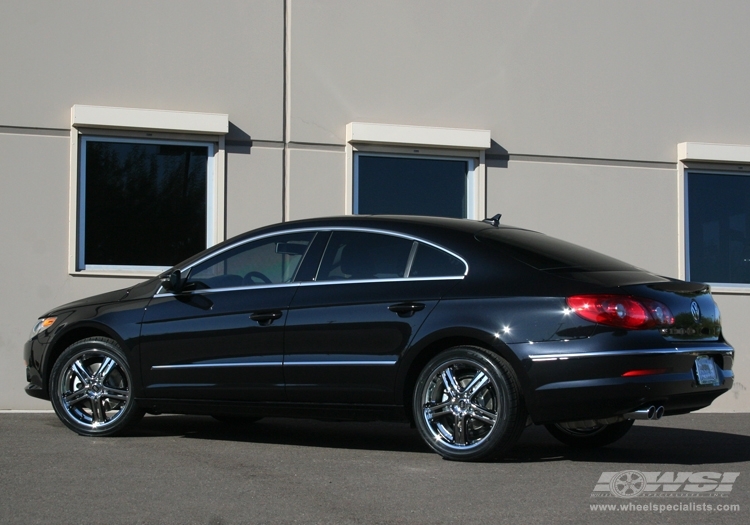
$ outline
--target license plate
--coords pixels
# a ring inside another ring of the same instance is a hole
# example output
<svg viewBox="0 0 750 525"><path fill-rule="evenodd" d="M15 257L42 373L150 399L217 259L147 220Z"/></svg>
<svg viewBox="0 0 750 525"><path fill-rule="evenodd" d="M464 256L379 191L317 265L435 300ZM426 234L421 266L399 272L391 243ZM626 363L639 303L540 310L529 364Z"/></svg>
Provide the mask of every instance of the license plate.
<svg viewBox="0 0 750 525"><path fill-rule="evenodd" d="M700 356L696 358L695 365L698 383L700 385L713 385L715 386L719 384L718 374L714 360L707 356Z"/></svg>

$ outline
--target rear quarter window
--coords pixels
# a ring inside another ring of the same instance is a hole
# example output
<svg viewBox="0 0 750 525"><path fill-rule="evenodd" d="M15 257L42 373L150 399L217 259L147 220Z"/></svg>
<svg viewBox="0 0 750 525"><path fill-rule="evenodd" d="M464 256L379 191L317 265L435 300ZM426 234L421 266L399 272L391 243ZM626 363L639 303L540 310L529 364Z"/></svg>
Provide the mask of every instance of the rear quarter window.
<svg viewBox="0 0 750 525"><path fill-rule="evenodd" d="M409 278L445 277L462 276L466 273L466 266L460 259L444 251L423 243L419 243L410 271Z"/></svg>

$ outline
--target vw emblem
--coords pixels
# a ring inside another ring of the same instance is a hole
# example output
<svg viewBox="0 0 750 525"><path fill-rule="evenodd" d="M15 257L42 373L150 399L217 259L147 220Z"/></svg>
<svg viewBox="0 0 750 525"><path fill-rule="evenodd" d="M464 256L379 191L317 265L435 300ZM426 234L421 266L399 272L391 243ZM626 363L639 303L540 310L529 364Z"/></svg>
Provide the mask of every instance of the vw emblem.
<svg viewBox="0 0 750 525"><path fill-rule="evenodd" d="M696 322L700 320L701 314L699 306L697 302L693 300L691 304L691 313Z"/></svg>

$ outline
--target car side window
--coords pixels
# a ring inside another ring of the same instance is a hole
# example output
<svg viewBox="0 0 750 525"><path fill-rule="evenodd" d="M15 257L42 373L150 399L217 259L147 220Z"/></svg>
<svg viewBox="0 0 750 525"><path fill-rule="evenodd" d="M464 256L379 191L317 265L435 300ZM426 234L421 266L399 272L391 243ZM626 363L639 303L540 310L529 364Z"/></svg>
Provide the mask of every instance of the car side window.
<svg viewBox="0 0 750 525"><path fill-rule="evenodd" d="M318 272L317 281L356 280L364 280L398 278L404 277L409 256L412 249L413 241L405 238L384 234L353 231L334 231L327 246Z"/></svg>
<svg viewBox="0 0 750 525"><path fill-rule="evenodd" d="M465 263L456 257L444 251L429 245L423 243L419 243L410 271L409 277L414 278L463 276L466 271L466 267Z"/></svg>
<svg viewBox="0 0 750 525"><path fill-rule="evenodd" d="M314 236L314 231L290 234L270 237L246 243L219 254L193 267L186 283L193 283L197 289L233 288L267 284L280 284L292 282L299 266Z"/></svg>

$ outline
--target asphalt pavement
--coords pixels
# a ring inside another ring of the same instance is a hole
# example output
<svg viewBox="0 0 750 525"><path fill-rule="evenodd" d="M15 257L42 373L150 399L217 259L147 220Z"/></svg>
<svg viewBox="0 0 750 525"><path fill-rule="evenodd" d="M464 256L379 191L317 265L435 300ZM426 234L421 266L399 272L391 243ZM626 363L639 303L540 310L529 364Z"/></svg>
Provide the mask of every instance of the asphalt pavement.
<svg viewBox="0 0 750 525"><path fill-rule="evenodd" d="M693 414L637 423L626 437L611 446L595 450L574 450L556 442L543 427L528 427L517 446L500 462L474 464L450 462L429 451L408 424L328 422L268 418L243 428L229 426L203 416L148 416L126 438L86 438L72 433L50 413L0 413L0 524L20 524L458 524L701 523L721 524L750 523L750 414Z"/></svg>

